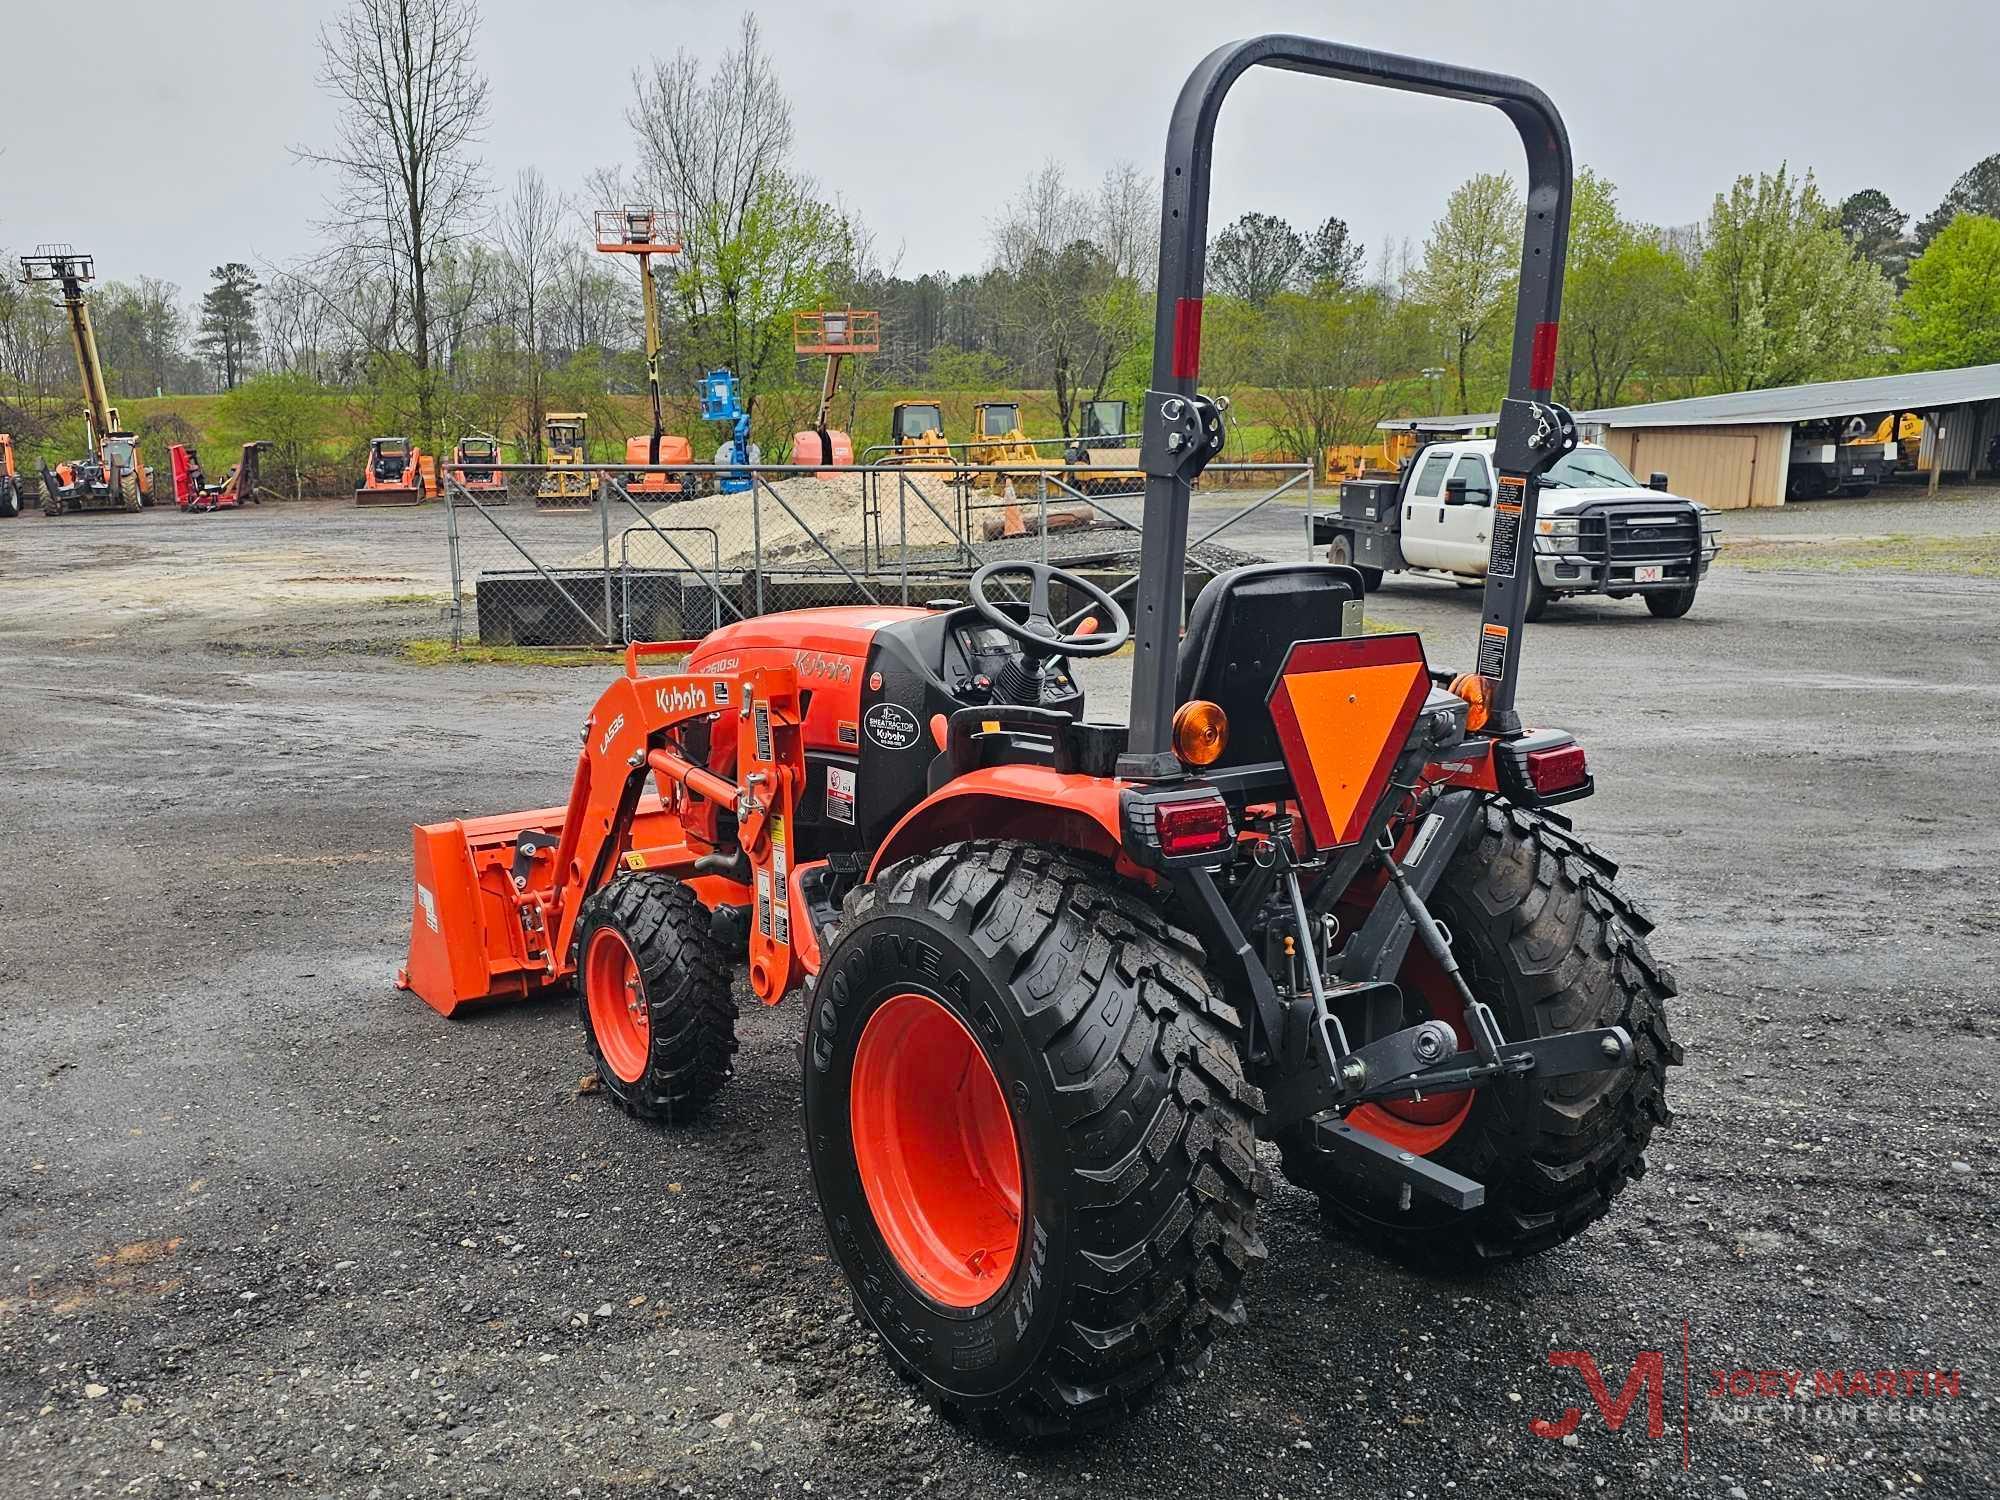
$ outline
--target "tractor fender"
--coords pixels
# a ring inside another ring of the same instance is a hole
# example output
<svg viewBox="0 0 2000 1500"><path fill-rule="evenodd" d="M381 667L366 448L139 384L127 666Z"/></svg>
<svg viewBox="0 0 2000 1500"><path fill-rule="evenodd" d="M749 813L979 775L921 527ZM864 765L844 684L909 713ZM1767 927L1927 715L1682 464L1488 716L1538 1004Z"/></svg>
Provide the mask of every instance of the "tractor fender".
<svg viewBox="0 0 2000 1500"><path fill-rule="evenodd" d="M974 838L1000 838L1050 844L1113 858L1120 852L1120 782L1036 765L1010 765L977 769L951 781L913 807L888 833L872 859L866 879L874 880L880 870L897 861L947 844Z"/></svg>

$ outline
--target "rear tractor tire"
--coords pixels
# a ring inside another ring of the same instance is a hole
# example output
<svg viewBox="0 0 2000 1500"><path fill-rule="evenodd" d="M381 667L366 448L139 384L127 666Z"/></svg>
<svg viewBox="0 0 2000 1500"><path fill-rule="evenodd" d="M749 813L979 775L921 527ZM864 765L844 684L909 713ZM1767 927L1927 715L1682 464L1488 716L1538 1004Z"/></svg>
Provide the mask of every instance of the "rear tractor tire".
<svg viewBox="0 0 2000 1500"><path fill-rule="evenodd" d="M577 989L588 1049L607 1093L619 1107L636 1118L674 1122L691 1119L731 1078L737 1011L730 991L731 957L712 934L710 914L683 883L663 875L625 873L586 900L577 927Z"/></svg>
<svg viewBox="0 0 2000 1500"><path fill-rule="evenodd" d="M1548 818L1495 802L1485 807L1430 898L1474 994L1491 1007L1503 1033L1512 1040L1620 1024L1633 1038L1635 1058L1625 1069L1536 1081L1532 1075L1496 1081L1474 1092L1362 1106L1349 1121L1486 1185L1483 1207L1463 1213L1421 1198L1401 1210L1392 1188L1352 1173L1344 1159L1313 1148L1307 1128L1281 1135L1282 1170L1291 1183L1318 1194L1327 1215L1382 1251L1420 1265L1452 1271L1523 1258L1561 1244L1604 1215L1627 1183L1643 1175L1649 1137L1672 1118L1665 1102L1666 1070L1682 1058L1668 1031L1665 1003L1677 993L1672 976L1652 958L1645 941L1652 925L1612 883L1616 867ZM1409 1023L1435 1014L1464 1032L1456 1001L1425 1005L1426 998L1456 993L1437 984L1443 976L1418 952L1402 973Z"/></svg>
<svg viewBox="0 0 2000 1500"><path fill-rule="evenodd" d="M1202 968L1199 948L1099 865L1029 843L976 840L901 861L851 895L814 992L805 1042L804 1108L810 1168L835 1255L895 1366L945 1411L1004 1441L1056 1437L1103 1427L1144 1403L1163 1380L1204 1369L1219 1327L1241 1322L1240 1282L1264 1253L1253 1219L1268 1182L1256 1161L1255 1126L1263 1098L1242 1074L1238 1016Z"/></svg>

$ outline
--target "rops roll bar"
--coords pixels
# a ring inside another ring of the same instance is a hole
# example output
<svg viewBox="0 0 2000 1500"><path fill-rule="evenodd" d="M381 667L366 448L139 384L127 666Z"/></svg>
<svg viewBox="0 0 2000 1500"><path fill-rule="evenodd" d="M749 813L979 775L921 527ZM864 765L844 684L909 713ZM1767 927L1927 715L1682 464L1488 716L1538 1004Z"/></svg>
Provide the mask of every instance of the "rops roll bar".
<svg viewBox="0 0 2000 1500"><path fill-rule="evenodd" d="M1297 36L1267 35L1218 47L1195 68L1180 92L1170 121L1164 167L1153 375L1143 410L1141 466L1147 474L1128 747L1117 772L1141 780L1180 775L1171 747L1171 719L1177 704L1178 643L1191 484L1222 445L1221 414L1197 390L1214 128L1223 99L1244 71L1261 66L1492 105L1514 122L1528 158L1528 190L1509 382L1495 448L1499 480L1477 669L1488 681L1489 728L1503 734L1519 731L1513 700L1526 602L1538 475L1576 444L1573 421L1550 401L1572 192L1572 165L1566 130L1554 105L1537 87L1519 78Z"/></svg>

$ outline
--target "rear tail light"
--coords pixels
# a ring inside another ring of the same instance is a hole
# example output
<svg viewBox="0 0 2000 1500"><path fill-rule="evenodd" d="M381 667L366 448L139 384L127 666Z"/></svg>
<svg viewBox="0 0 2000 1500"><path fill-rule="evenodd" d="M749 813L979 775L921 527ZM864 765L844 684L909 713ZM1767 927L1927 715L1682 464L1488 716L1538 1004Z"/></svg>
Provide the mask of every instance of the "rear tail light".
<svg viewBox="0 0 2000 1500"><path fill-rule="evenodd" d="M1526 762L1529 781L1537 793L1548 795L1581 786L1588 778L1587 758L1583 745L1571 745L1529 752Z"/></svg>
<svg viewBox="0 0 2000 1500"><path fill-rule="evenodd" d="M1161 854L1169 858L1222 851L1229 846L1233 837L1228 807L1220 796L1158 803L1153 807Z"/></svg>

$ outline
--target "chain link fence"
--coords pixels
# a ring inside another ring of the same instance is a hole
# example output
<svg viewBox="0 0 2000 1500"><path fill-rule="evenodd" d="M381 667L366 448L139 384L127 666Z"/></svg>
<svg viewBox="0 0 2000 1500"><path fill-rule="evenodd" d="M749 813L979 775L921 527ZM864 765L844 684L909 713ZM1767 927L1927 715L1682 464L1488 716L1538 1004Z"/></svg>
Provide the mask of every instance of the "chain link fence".
<svg viewBox="0 0 2000 1500"><path fill-rule="evenodd" d="M452 646L602 647L631 641L696 638L731 621L789 609L842 604L898 604L964 597L969 574L988 562L1014 557L1056 563L1125 598L1135 583L1143 492L1139 475L1123 490L1095 475L1087 493L1075 470L1061 465L949 463L817 468L794 465L695 465L672 469L593 465L444 466L442 492L452 587L450 621ZM1210 490L1238 476L1259 481L1222 520L1192 529L1187 599L1216 571L1258 558L1217 541L1234 525L1287 497L1306 506L1302 539L1310 536L1313 496L1310 466L1215 465L1204 476Z"/></svg>

